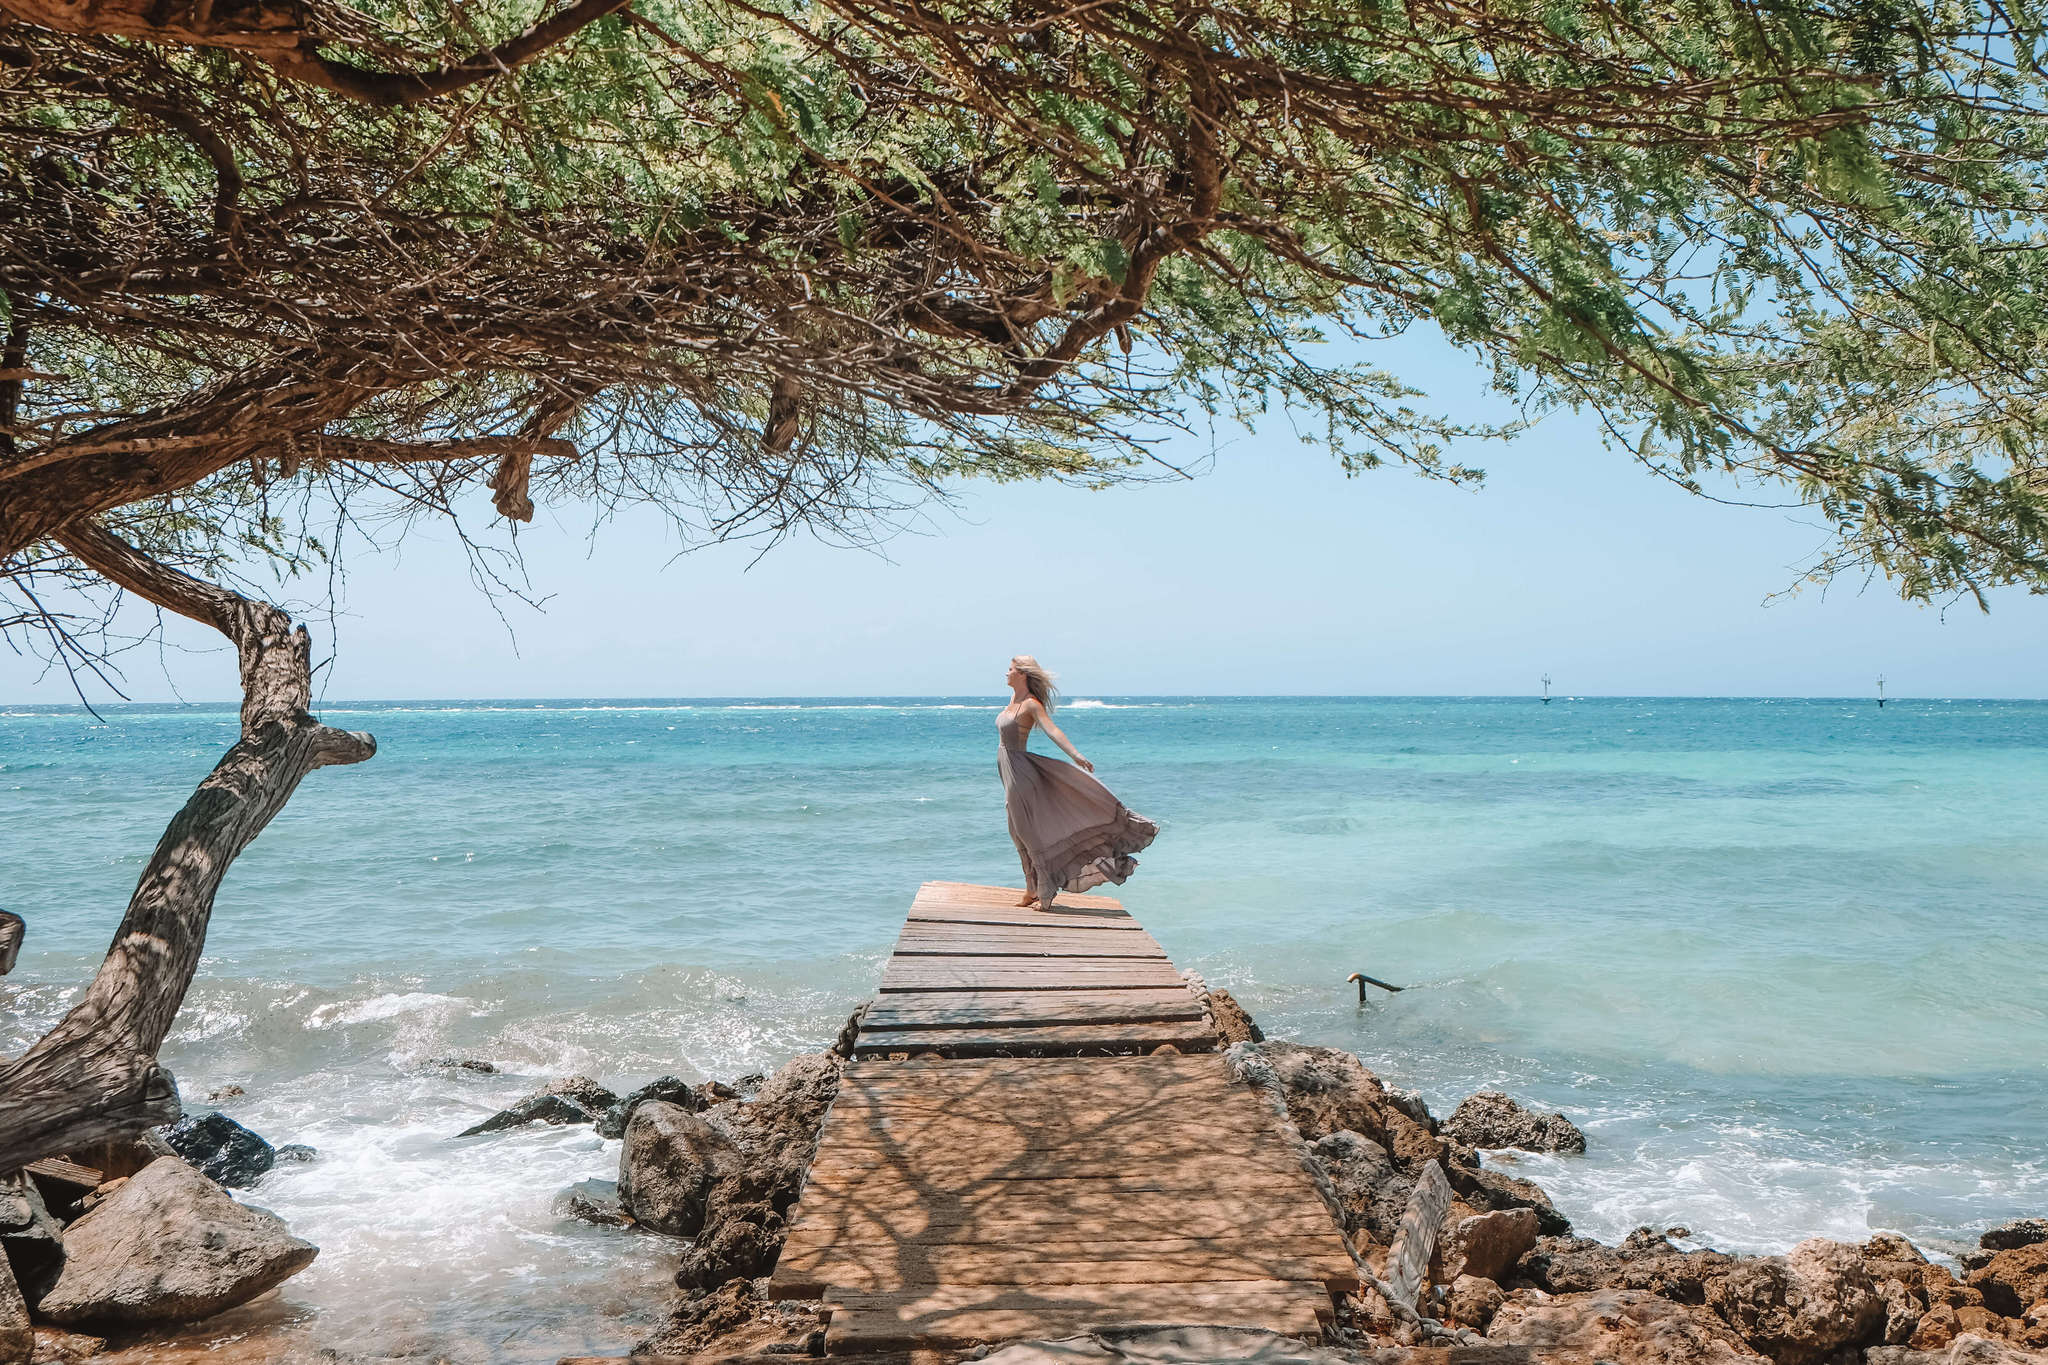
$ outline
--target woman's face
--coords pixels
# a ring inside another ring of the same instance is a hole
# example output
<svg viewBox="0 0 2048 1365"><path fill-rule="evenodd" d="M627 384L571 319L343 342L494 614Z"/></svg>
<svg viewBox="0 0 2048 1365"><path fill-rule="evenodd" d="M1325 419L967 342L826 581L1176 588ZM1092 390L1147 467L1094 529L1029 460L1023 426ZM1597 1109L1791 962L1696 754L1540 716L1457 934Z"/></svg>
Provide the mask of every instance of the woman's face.
<svg viewBox="0 0 2048 1365"><path fill-rule="evenodd" d="M1014 688L1024 680L1024 675L1013 659L1009 665L1005 677L1006 684Z"/></svg>

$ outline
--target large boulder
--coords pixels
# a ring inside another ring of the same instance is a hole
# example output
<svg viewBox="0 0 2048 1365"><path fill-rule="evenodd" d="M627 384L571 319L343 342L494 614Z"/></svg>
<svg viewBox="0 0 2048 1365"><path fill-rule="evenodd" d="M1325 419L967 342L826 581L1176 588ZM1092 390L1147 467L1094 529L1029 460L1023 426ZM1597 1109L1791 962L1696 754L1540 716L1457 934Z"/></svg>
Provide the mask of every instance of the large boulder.
<svg viewBox="0 0 2048 1365"><path fill-rule="evenodd" d="M31 1303L55 1280L64 1256L61 1225L48 1209L35 1183L23 1172L0 1178L0 1251L11 1267L11 1277Z"/></svg>
<svg viewBox="0 0 2048 1365"><path fill-rule="evenodd" d="M1538 1235L1538 1221L1534 1210L1518 1208L1488 1212L1463 1218L1452 1226L1442 1248L1443 1278L1447 1282L1463 1274L1500 1282L1535 1243Z"/></svg>
<svg viewBox="0 0 2048 1365"><path fill-rule="evenodd" d="M6 1259L0 1256L0 1365L29 1365L34 1353L35 1338L26 1303Z"/></svg>
<svg viewBox="0 0 2048 1365"><path fill-rule="evenodd" d="M1379 1245L1391 1245L1415 1182L1397 1170L1390 1155L1381 1144L1348 1129L1325 1135L1313 1144L1313 1153L1328 1173L1345 1211L1345 1230L1350 1233L1365 1232Z"/></svg>
<svg viewBox="0 0 2048 1365"><path fill-rule="evenodd" d="M1442 1133L1472 1148L1514 1148L1538 1152L1584 1153L1587 1145L1584 1133L1561 1113L1541 1114L1527 1108L1500 1091L1481 1091L1467 1098L1441 1126Z"/></svg>
<svg viewBox="0 0 2048 1365"><path fill-rule="evenodd" d="M289 1234L282 1220L267 1211L240 1204L207 1177L182 1160L165 1158L149 1164L66 1230L62 1273L37 1306L40 1316L60 1324L99 1323L136 1325L186 1322L208 1317L251 1300L309 1265L318 1248Z"/></svg>
<svg viewBox="0 0 2048 1365"><path fill-rule="evenodd" d="M1515 1292L1495 1310L1487 1330L1487 1343L1522 1346L1533 1350L1622 1365L1754 1365L1760 1358L1734 1330L1709 1312L1640 1290L1604 1289L1589 1293L1549 1296L1530 1291Z"/></svg>
<svg viewBox="0 0 2048 1365"><path fill-rule="evenodd" d="M1984 1306L2008 1317L2020 1317L2035 1304L2048 1299L2048 1242L2033 1242L1997 1251L1985 1265L1968 1273L1967 1283L1982 1294Z"/></svg>
<svg viewBox="0 0 2048 1365"><path fill-rule="evenodd" d="M1785 1254L1742 1261L1706 1285L1707 1304L1749 1342L1781 1365L1816 1365L1844 1347L1880 1344L1887 1311L1858 1248L1822 1239L1808 1239Z"/></svg>
<svg viewBox="0 0 2048 1365"><path fill-rule="evenodd" d="M742 1165L744 1158L726 1132L689 1108L665 1101L652 1100L639 1103L625 1129L617 1185L620 1202L635 1221L654 1231L695 1238L701 1231L713 1183Z"/></svg>
<svg viewBox="0 0 2048 1365"><path fill-rule="evenodd" d="M244 1188L253 1184L275 1164L275 1151L267 1140L218 1111L202 1115L187 1115L162 1133L170 1149L204 1174L229 1188Z"/></svg>

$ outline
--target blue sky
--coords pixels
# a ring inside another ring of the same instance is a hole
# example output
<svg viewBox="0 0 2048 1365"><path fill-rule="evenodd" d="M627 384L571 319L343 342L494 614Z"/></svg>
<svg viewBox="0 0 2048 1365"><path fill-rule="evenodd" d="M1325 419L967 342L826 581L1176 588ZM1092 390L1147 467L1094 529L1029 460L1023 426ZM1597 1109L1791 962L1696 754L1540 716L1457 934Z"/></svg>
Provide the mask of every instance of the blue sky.
<svg viewBox="0 0 2048 1365"><path fill-rule="evenodd" d="M2048 600L2002 593L1988 617L1967 603L1940 609L1901 604L1887 584L1844 581L1777 599L1827 541L1811 514L1716 505L1684 494L1601 446L1588 421L1550 417L1517 441L1460 452L1490 474L1477 491L1442 487L1392 468L1352 479L1278 422L1255 434L1232 433L1209 473L1191 482L1092 492L1049 486L963 486L959 503L877 555L801 541L768 553L722 546L685 555L659 518L633 515L611 525L593 549L587 508L544 509L520 538L536 591L552 595L543 612L504 602L505 620L478 594L450 540L423 535L394 556L355 555L323 693L331 698L992 694L1010 653L1035 652L1075 695L1130 693L1528 694L1547 671L1559 692L1595 695L1868 695L1881 671L1895 696L2040 696L2048 693ZM234 662L204 631L177 625L172 642L201 651L128 656L128 691L139 700L233 698ZM1400 372L1458 415L1502 416L1475 369L1437 344L1397 342ZM0 701L67 702L67 683L0 652Z"/></svg>

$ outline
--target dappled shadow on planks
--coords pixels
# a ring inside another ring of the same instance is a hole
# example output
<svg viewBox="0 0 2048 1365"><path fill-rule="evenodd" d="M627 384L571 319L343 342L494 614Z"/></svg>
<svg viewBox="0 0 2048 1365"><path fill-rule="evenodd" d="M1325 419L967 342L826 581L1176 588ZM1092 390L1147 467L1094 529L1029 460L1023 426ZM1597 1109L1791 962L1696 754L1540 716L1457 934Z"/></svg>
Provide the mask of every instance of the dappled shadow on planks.
<svg viewBox="0 0 2048 1365"><path fill-rule="evenodd" d="M955 1344L1115 1323L1214 1322L1312 1334L1330 1309L1329 1292L1355 1284L1349 1255L1312 1185L1260 1104L1211 1055L1108 1059L930 1060L849 1065L774 1277L777 1297L820 1297L834 1308L828 1342L843 1351L897 1344Z"/></svg>

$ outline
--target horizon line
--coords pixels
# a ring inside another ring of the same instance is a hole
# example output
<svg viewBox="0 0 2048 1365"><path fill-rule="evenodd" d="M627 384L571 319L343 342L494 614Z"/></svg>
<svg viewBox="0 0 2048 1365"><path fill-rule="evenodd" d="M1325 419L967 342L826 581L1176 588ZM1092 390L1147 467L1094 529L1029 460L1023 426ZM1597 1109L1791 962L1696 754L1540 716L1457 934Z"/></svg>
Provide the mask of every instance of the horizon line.
<svg viewBox="0 0 2048 1365"><path fill-rule="evenodd" d="M490 703L541 705L552 703L628 703L683 706L710 703L888 702L907 701L983 702L1000 707L997 693L852 693L748 693L653 695L508 695L496 696L332 697L317 699L314 709L351 706L444 705ZM1062 700L1066 705L1093 700L1170 701L1525 701L1544 704L1540 693L1406 693L1272 692L1268 693L1114 692L1072 693ZM1548 700L1561 703L1591 701L1768 701L1843 702L1874 705L1879 699L1873 694L1791 693L1559 693L1553 693ZM92 703L92 708L191 708L240 705L240 696L132 701L123 699ZM2048 697L2013 695L1926 695L1886 695L1884 702L1929 702L2048 701ZM0 700L0 707L88 712L88 705L80 701L46 702Z"/></svg>

